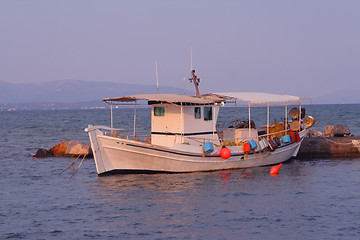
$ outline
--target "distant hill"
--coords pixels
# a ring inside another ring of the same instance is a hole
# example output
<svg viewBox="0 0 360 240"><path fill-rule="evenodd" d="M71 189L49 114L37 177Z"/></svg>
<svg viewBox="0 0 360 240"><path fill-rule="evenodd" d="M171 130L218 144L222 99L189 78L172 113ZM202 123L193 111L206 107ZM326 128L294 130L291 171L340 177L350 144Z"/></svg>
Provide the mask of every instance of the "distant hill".
<svg viewBox="0 0 360 240"><path fill-rule="evenodd" d="M4 82L0 82L0 103L47 103L51 102L64 103L72 103L93 101L108 97L119 97L124 95L128 95L150 93L157 93L156 86L150 85L142 85L128 84L109 82L97 82L74 80L63 80L59 81L28 84L16 84ZM176 93L183 94L183 89L162 86L159 93Z"/></svg>
<svg viewBox="0 0 360 240"><path fill-rule="evenodd" d="M315 104L343 104L360 103L360 90L341 90L328 94L319 96L312 98L312 102Z"/></svg>
<svg viewBox="0 0 360 240"><path fill-rule="evenodd" d="M23 103L0 103L0 112L5 111L19 111L40 110L72 110L77 109L75 110L84 109L102 109L109 108L109 105L104 103L104 102L99 99L99 100L94 101L82 102L71 103L55 102L41 102Z"/></svg>
<svg viewBox="0 0 360 240"><path fill-rule="evenodd" d="M144 85L128 84L109 82L97 82L74 80L61 80L52 82L25 84L16 83L0 82L0 111L19 110L41 110L61 109L98 108L105 107L101 99L109 97L117 97L126 95L150 93L156 93L156 85ZM360 103L360 90L339 90L339 91L329 94L312 97L313 104L337 104ZM171 87L161 86L160 93L174 93L183 94L183 89ZM188 94L193 94L187 90Z"/></svg>

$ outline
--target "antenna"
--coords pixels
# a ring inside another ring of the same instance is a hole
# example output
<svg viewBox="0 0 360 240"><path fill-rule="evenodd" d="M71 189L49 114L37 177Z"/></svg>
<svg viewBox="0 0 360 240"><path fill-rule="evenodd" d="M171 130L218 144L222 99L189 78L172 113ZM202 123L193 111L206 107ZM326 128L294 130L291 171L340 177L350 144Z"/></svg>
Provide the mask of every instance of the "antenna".
<svg viewBox="0 0 360 240"><path fill-rule="evenodd" d="M196 97L199 97L200 95L199 89L198 87L200 82L200 78L198 78L195 74L195 70L193 69L192 58L192 47L190 47L191 63L191 69L190 69L192 76L192 78L189 78L190 82L193 82L196 90ZM185 78L184 80L184 95L185 93Z"/></svg>
<svg viewBox="0 0 360 240"><path fill-rule="evenodd" d="M183 78L184 82L184 95L186 95L186 90L185 86L186 78Z"/></svg>
<svg viewBox="0 0 360 240"><path fill-rule="evenodd" d="M190 47L191 53L190 51L191 59L191 66L190 73L193 69L192 58L192 47Z"/></svg>
<svg viewBox="0 0 360 240"><path fill-rule="evenodd" d="M157 89L157 94L159 94L159 88L158 75L158 71L157 60L155 60L156 71L156 75Z"/></svg>

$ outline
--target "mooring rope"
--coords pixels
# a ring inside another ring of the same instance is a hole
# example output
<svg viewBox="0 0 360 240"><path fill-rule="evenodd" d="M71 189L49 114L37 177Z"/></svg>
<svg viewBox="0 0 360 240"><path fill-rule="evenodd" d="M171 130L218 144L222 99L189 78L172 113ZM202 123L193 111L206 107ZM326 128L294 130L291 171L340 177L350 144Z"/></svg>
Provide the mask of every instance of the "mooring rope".
<svg viewBox="0 0 360 240"><path fill-rule="evenodd" d="M74 176L81 166L84 160L87 155L86 153L83 158L75 172L74 172L70 178L70 179Z"/></svg>
<svg viewBox="0 0 360 240"><path fill-rule="evenodd" d="M59 173L58 175L60 175L71 167L73 167L75 163L79 158L81 155L82 154L79 154L75 161L68 167Z"/></svg>

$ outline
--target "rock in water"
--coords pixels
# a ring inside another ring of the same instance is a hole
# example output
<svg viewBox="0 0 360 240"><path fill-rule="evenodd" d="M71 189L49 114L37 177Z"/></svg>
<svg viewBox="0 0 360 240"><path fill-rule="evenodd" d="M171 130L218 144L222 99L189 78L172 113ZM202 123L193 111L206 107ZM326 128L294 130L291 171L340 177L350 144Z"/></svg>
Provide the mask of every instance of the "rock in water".
<svg viewBox="0 0 360 240"><path fill-rule="evenodd" d="M321 132L311 129L310 129L307 134L306 137L319 137L323 135Z"/></svg>
<svg viewBox="0 0 360 240"><path fill-rule="evenodd" d="M65 156L68 144L66 141L64 141L50 148L49 151L55 156Z"/></svg>
<svg viewBox="0 0 360 240"><path fill-rule="evenodd" d="M298 159L304 159L325 158L329 158L334 157L339 158L346 157L359 158L360 154L360 137L354 137L348 136L350 137L310 137L304 138L299 151L296 157Z"/></svg>
<svg viewBox="0 0 360 240"><path fill-rule="evenodd" d="M33 157L35 159L42 158L51 157L53 156L52 152L49 151L45 149L38 149L36 153Z"/></svg>
<svg viewBox="0 0 360 240"><path fill-rule="evenodd" d="M80 155L82 156L86 155L90 155L91 153L91 149L90 144L85 144L80 141L76 140L71 140L70 142L69 140L66 151L66 155L76 156Z"/></svg>
<svg viewBox="0 0 360 240"><path fill-rule="evenodd" d="M340 137L349 136L351 133L349 129L346 125L338 125L334 127L333 132L334 136L336 137Z"/></svg>
<svg viewBox="0 0 360 240"><path fill-rule="evenodd" d="M323 135L324 136L330 137L334 137L334 126L328 125L327 125L324 130Z"/></svg>

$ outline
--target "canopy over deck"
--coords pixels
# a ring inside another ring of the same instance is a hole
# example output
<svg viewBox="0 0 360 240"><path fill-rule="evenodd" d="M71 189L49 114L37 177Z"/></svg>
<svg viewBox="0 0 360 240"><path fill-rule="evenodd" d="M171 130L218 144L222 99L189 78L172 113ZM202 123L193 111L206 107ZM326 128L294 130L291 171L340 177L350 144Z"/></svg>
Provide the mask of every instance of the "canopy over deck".
<svg viewBox="0 0 360 240"><path fill-rule="evenodd" d="M286 95L281 95L268 93L254 92L225 92L223 93L212 93L203 95L204 97L209 96L216 96L225 100L229 101L234 100L232 101L246 102L250 104L251 105L263 105L267 104L274 105L291 105L298 104L301 102L301 98L296 96Z"/></svg>
<svg viewBox="0 0 360 240"><path fill-rule="evenodd" d="M218 98L215 99L210 99L191 96L186 95L174 94L141 94L139 95L132 95L114 98L106 98L102 100L108 103L109 102L131 102L139 100L155 101L159 102L178 103L185 103L206 104L213 104L218 100L222 100Z"/></svg>
<svg viewBox="0 0 360 240"><path fill-rule="evenodd" d="M199 97L185 95L175 94L146 94L132 95L120 97L112 98L105 98L102 100L108 103L113 102L133 102L139 100L143 100L159 102L176 103L182 103L205 104L213 104L217 102L223 102L221 101L230 102L234 101L241 102L246 102L252 105L295 105L301 103L301 98L296 96L275 94L258 92L226 92L222 93L212 93L204 94Z"/></svg>

